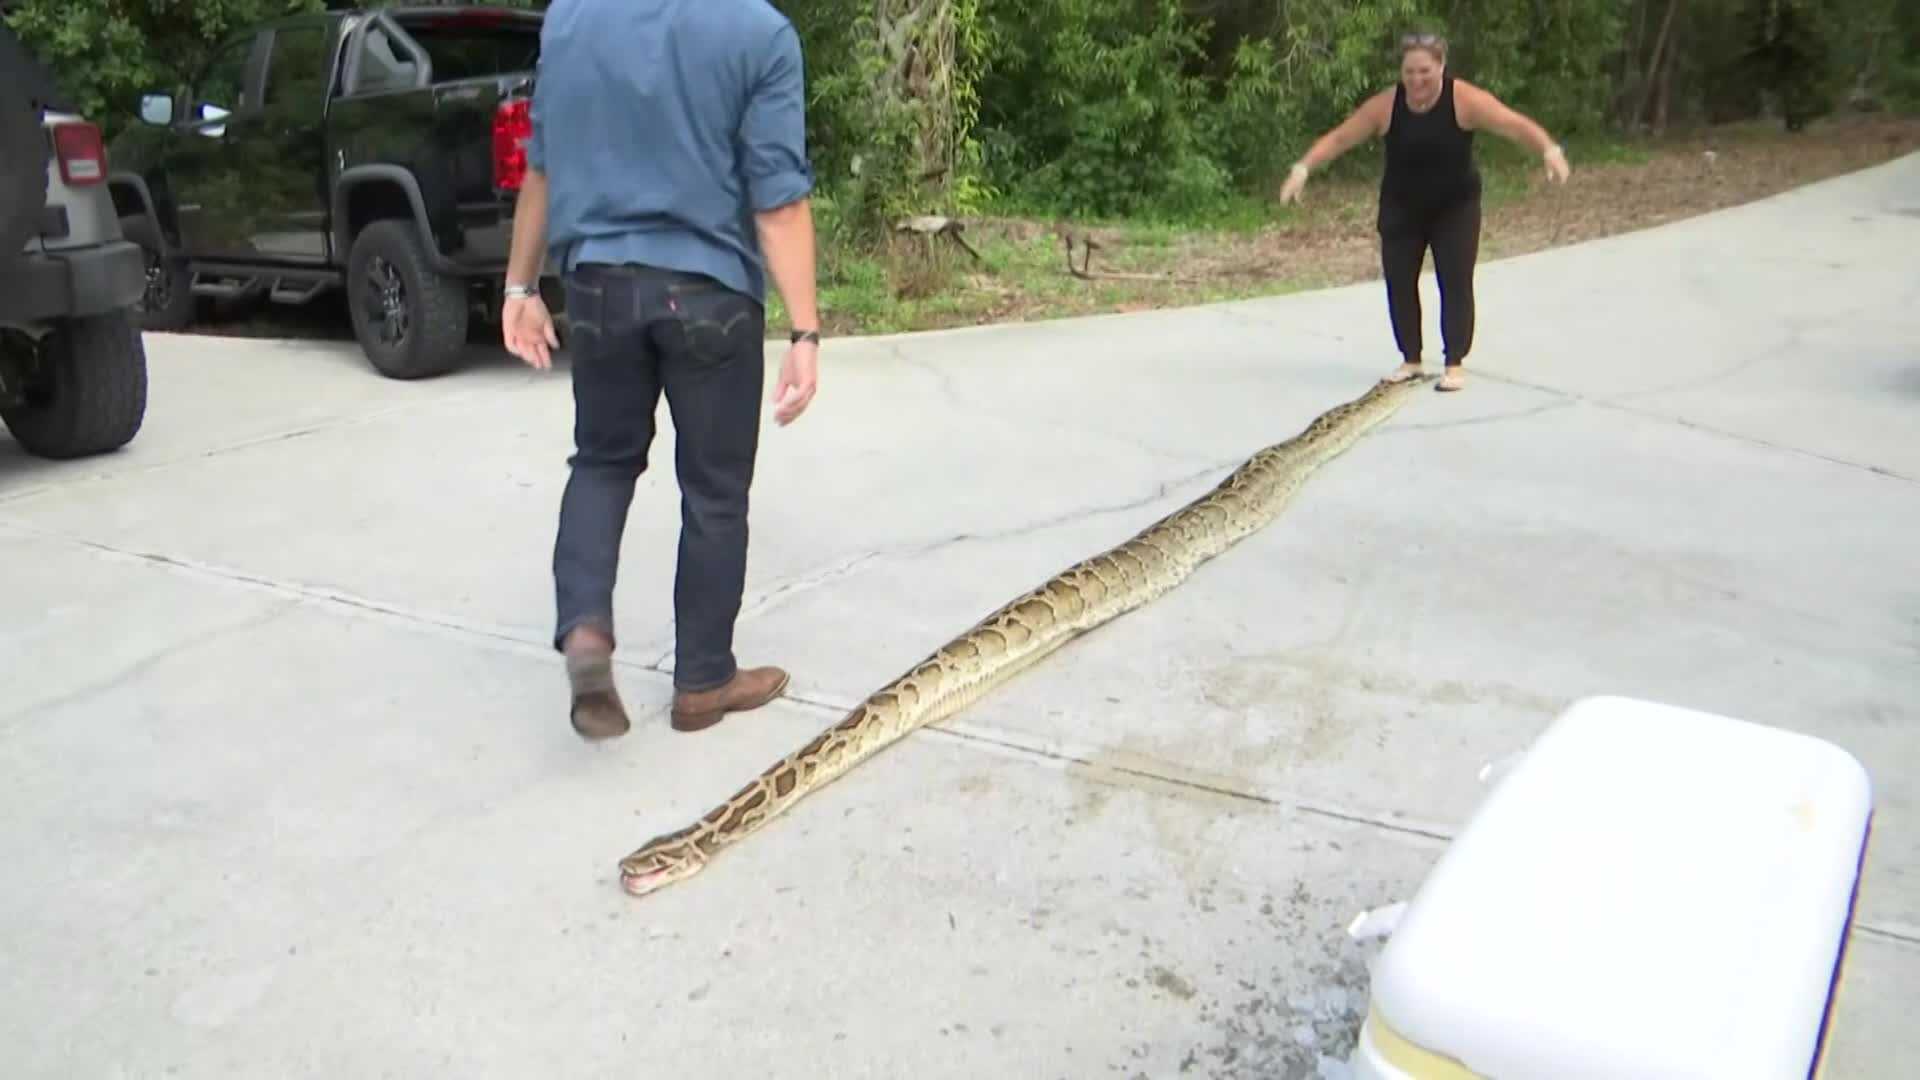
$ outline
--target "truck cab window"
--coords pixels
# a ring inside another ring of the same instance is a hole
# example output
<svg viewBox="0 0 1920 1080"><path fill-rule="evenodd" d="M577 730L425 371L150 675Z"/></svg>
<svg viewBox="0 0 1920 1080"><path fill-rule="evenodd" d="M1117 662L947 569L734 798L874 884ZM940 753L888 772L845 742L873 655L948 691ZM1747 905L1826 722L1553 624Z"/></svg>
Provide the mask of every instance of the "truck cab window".
<svg viewBox="0 0 1920 1080"><path fill-rule="evenodd" d="M329 35L326 27L319 25L304 25L280 29L275 32L263 103L269 109L317 110L327 96L332 74L327 49Z"/></svg>
<svg viewBox="0 0 1920 1080"><path fill-rule="evenodd" d="M247 105L245 90L248 59L254 44L253 37L246 37L226 44L214 57L205 70L194 91L192 119L198 121L217 120L245 109Z"/></svg>
<svg viewBox="0 0 1920 1080"><path fill-rule="evenodd" d="M426 17L405 24L406 31L430 57L436 80L444 81L487 78L510 72L534 69L538 60L540 23L513 19L488 22L471 17L456 20Z"/></svg>
<svg viewBox="0 0 1920 1080"><path fill-rule="evenodd" d="M417 65L409 59L410 54L395 45L386 29L376 26L368 29L363 39L359 70L354 92L364 93L410 89L415 85L418 74Z"/></svg>

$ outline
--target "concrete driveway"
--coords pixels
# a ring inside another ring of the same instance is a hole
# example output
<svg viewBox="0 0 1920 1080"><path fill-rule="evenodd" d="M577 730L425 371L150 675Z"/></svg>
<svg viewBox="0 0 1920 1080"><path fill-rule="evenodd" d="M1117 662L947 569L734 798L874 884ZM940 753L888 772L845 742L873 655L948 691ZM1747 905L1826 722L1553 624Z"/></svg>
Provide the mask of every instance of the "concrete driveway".
<svg viewBox="0 0 1920 1080"><path fill-rule="evenodd" d="M1378 285L1191 310L828 344L821 395L800 425L764 434L741 660L792 669L793 699L693 737L667 729L676 502L668 427L635 502L620 590L632 735L598 747L573 737L550 633L548 560L570 431L569 384L492 354L457 376L416 385L376 378L352 346L153 336L149 426L121 455L49 466L0 441L0 555L10 569L0 652L0 1036L11 1076L1311 1076L1352 1045L1371 950L1342 934L1356 911L1408 896L1480 794L1479 767L1521 747L1575 697L1603 692L1649 697L1813 733L1856 753L1875 777L1879 818L1832 1065L1837 1077L1907 1076L1920 1048L1909 1005L1920 992L1920 274L1920 157L1703 219L1483 267L1474 381L1463 395L1425 394L1312 481L1281 521L1210 563L1174 593L1074 644L947 724L883 753L683 884L640 900L617 888L615 862L645 839L690 820L987 611L1073 561L1120 541L1389 369L1392 349Z"/></svg>

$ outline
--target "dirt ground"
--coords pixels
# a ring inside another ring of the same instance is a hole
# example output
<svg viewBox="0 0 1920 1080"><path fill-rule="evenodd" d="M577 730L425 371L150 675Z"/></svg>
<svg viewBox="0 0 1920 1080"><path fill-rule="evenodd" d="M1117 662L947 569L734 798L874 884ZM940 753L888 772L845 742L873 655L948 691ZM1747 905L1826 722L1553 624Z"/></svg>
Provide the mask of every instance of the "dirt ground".
<svg viewBox="0 0 1920 1080"><path fill-rule="evenodd" d="M1587 163L1570 153L1573 175L1566 185L1550 185L1537 170L1523 178L1510 171L1489 170L1481 256L1483 261L1627 232L1763 198L1802 185L1882 163L1920 149L1920 118L1882 115L1830 120L1797 134L1751 125L1688 133L1629 149L1615 160ZM1108 310L1134 310L1201 300L1349 284L1377 279L1380 272L1375 218L1377 179L1311 182L1298 212L1257 232L1186 234L1168 243L1156 236L1143 241L1121 229L1090 230L1096 242L1091 270L1163 275L1170 281L1097 280L1083 283L1069 277L1058 240L1036 224L995 222L987 228L1053 247L1052 266L1059 279L1080 285L1077 297L1053 289L1028 291L1029 305L1007 296L993 313L1001 319Z"/></svg>
<svg viewBox="0 0 1920 1080"><path fill-rule="evenodd" d="M1812 182L1886 162L1920 148L1920 117L1881 116L1832 121L1796 135L1773 129L1746 127L1688 134L1647 148L1639 160L1587 164L1573 159L1574 172L1566 186L1551 185L1537 172L1517 191L1518 185L1490 183L1483 228L1482 259L1512 256L1639 229L1748 202ZM1373 227L1375 187L1347 184L1337 192L1319 192L1329 206L1296 225L1275 228L1237 243L1187 246L1180 271L1191 273L1240 262L1301 269L1312 285L1347 284L1379 276L1377 237Z"/></svg>
<svg viewBox="0 0 1920 1080"><path fill-rule="evenodd" d="M823 322L829 336L904 331L1165 307L1363 282L1380 275L1374 217L1377 179L1361 169L1359 179L1315 178L1299 208L1272 208L1273 223L1258 230L1185 231L1129 226L1084 229L1071 222L989 219L964 221L964 234L980 261L941 241L932 260L917 254L822 277ZM1920 116L1858 115L1820 121L1799 134L1753 124L1684 133L1616 149L1603 160L1587 161L1570 148L1573 177L1565 186L1548 185L1539 171L1489 161L1481 259L1499 258L1630 231L1754 200L1804 184L1865 168L1920 149ZM300 309L255 303L220 311L203 302L198 332L252 336L352 339L344 301L337 290ZM1094 239L1090 280L1069 273L1063 233L1074 236L1074 266L1085 258L1084 237ZM786 325L776 297L770 299L769 326ZM475 340L497 339L497 327L475 326Z"/></svg>

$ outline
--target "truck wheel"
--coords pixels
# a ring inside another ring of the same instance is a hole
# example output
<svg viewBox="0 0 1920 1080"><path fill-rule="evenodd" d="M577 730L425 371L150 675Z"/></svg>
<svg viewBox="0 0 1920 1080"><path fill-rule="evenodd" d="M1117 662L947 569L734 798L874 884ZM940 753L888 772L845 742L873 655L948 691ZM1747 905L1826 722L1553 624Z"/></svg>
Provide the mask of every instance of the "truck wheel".
<svg viewBox="0 0 1920 1080"><path fill-rule="evenodd" d="M346 292L355 333L374 367L389 378L414 379L446 373L457 365L467 344L469 311L465 281L433 272L415 222L405 219L384 219L369 224L354 241L349 258Z"/></svg>
<svg viewBox="0 0 1920 1080"><path fill-rule="evenodd" d="M118 311L107 314L61 321L41 342L41 360L27 387L23 404L0 409L0 417L24 449L38 456L55 459L77 458L118 449L132 440L142 426L146 409L148 378L144 344L129 312Z"/></svg>
<svg viewBox="0 0 1920 1080"><path fill-rule="evenodd" d="M40 125L39 112L26 98L23 86L16 86L13 79L0 78L0 259L10 260L20 254L29 240L38 233L39 220L47 199L47 171L50 149L46 135Z"/></svg>
<svg viewBox="0 0 1920 1080"><path fill-rule="evenodd" d="M134 313L135 323L143 329L169 331L182 329L190 323L194 309L195 299L192 292L192 275L184 258L165 256L161 236L150 218L142 214L121 218L121 227L124 238L142 248L147 264L147 289Z"/></svg>

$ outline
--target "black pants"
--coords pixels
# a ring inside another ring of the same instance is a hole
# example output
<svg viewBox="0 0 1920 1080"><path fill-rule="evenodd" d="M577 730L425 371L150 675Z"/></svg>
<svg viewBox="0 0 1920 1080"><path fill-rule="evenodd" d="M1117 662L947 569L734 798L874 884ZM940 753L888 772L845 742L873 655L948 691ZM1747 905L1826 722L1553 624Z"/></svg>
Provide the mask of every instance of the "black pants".
<svg viewBox="0 0 1920 1080"><path fill-rule="evenodd" d="M647 466L658 400L664 390L676 432L675 465L681 496L681 527L674 587L676 647L675 685L686 690L710 689L729 680L737 669L732 648L747 564L749 494L757 452L764 370L764 309L757 301L705 277L642 267L586 264L566 275L576 447L562 501L553 561L557 608L556 649L575 626L593 626L613 636L612 600L623 532L637 479Z"/></svg>
<svg viewBox="0 0 1920 1080"><path fill-rule="evenodd" d="M1382 205L1379 220L1382 264L1394 337L1402 357L1409 363L1420 361L1423 349L1422 310L1417 286L1426 252L1431 247L1441 300L1445 363L1449 366L1460 364L1471 349L1475 323L1473 284L1481 224L1481 201L1476 195L1432 211L1388 203Z"/></svg>

